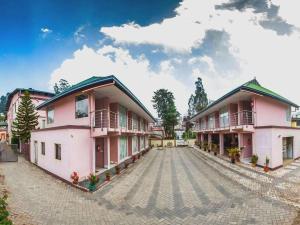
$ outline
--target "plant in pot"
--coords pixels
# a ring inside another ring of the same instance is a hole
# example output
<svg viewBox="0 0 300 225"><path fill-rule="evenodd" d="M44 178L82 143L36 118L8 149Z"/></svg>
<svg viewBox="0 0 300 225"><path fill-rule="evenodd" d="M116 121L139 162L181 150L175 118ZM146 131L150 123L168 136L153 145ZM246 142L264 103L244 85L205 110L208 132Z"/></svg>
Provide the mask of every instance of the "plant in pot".
<svg viewBox="0 0 300 225"><path fill-rule="evenodd" d="M236 162L240 162L240 156L241 150L240 152L239 148L235 148L235 158Z"/></svg>
<svg viewBox="0 0 300 225"><path fill-rule="evenodd" d="M138 153L137 158L140 159L140 154L139 155Z"/></svg>
<svg viewBox="0 0 300 225"><path fill-rule="evenodd" d="M210 153L212 146L211 142L210 144L209 142L207 146L209 146L207 148L209 153Z"/></svg>
<svg viewBox="0 0 300 225"><path fill-rule="evenodd" d="M96 186L99 181L99 177L98 177L94 174L91 173L89 177L88 176L89 182L89 189L90 191L94 191L96 190Z"/></svg>
<svg viewBox="0 0 300 225"><path fill-rule="evenodd" d="M216 144L212 144L212 152L213 150L215 157L217 155L218 151L218 145Z"/></svg>
<svg viewBox="0 0 300 225"><path fill-rule="evenodd" d="M229 149L228 150L229 156L231 160L231 163L235 164L233 163L235 163L236 155L236 149L235 148L231 148Z"/></svg>
<svg viewBox="0 0 300 225"><path fill-rule="evenodd" d="M266 157L264 169L265 172L268 172L269 170L269 159L270 158Z"/></svg>
<svg viewBox="0 0 300 225"><path fill-rule="evenodd" d="M111 177L111 175L109 171L108 170L105 174L106 178L106 181L110 181Z"/></svg>
<svg viewBox="0 0 300 225"><path fill-rule="evenodd" d="M72 183L76 185L77 185L79 180L79 176L77 172L74 171L71 175Z"/></svg>
<svg viewBox="0 0 300 225"><path fill-rule="evenodd" d="M132 162L133 164L136 160L136 156L134 156L136 155L132 156Z"/></svg>
<svg viewBox="0 0 300 225"><path fill-rule="evenodd" d="M125 162L124 166L126 170L128 167L129 163L127 162Z"/></svg>
<svg viewBox="0 0 300 225"><path fill-rule="evenodd" d="M118 175L120 174L120 170L121 170L120 166L117 165L115 168L117 176Z"/></svg>
<svg viewBox="0 0 300 225"><path fill-rule="evenodd" d="M255 167L256 167L258 159L258 157L255 153L253 156L252 154L251 160L252 166Z"/></svg>

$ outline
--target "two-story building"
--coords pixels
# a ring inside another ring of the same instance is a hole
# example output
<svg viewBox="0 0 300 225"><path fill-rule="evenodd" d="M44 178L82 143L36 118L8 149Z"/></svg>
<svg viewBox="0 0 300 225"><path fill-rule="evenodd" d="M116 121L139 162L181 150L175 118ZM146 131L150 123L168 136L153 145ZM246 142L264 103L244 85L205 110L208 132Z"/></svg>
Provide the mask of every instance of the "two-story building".
<svg viewBox="0 0 300 225"><path fill-rule="evenodd" d="M47 122L46 127L32 132L31 141L31 161L40 167L66 180L70 180L71 173L75 171L79 173L80 178L83 179L91 173L101 173L106 170L125 161L127 159L145 149L149 146L148 137L150 133L148 124L154 122L155 119L145 107L130 90L126 87L114 76L107 76L105 77L92 77L73 86L38 106L37 109L45 111Z"/></svg>
<svg viewBox="0 0 300 225"><path fill-rule="evenodd" d="M22 88L18 88L9 94L8 99L6 104L7 118L7 129L9 142L11 141L12 135L12 125L14 120L15 120L21 100L21 98L24 94L25 91L29 92L32 101L35 106L39 105L50 98L54 96L54 94L49 92L41 91L30 88L26 89ZM46 125L46 115L44 111L37 110L38 116L38 120L39 124L38 124L37 128L44 128Z"/></svg>
<svg viewBox="0 0 300 225"><path fill-rule="evenodd" d="M300 129L291 127L291 114L292 108L298 108L298 105L281 96L270 90L263 87L254 79L238 87L217 100L213 102L200 112L190 119L195 124L194 130L197 134L198 141L205 143L215 143L219 148L220 155L227 155L230 147L238 147L243 150L241 152L241 157L243 161L250 161L251 155L258 154L258 165L264 166L264 164L267 156L270 160L269 167L273 169L280 167L290 160L300 157Z"/></svg>

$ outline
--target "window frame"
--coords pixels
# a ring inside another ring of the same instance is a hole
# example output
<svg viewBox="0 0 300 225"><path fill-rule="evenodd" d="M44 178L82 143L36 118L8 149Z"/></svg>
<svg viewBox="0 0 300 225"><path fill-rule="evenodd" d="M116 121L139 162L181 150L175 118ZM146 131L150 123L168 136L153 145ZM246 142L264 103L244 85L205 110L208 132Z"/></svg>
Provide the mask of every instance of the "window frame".
<svg viewBox="0 0 300 225"><path fill-rule="evenodd" d="M54 122L54 113L55 115L54 108L52 107L50 108L48 108L47 111L47 124L53 124ZM49 112L52 111L53 111L53 116L52 121L49 122Z"/></svg>
<svg viewBox="0 0 300 225"><path fill-rule="evenodd" d="M79 95L75 96L75 119L87 118L89 115L89 100L88 95L84 94ZM87 106L87 111L85 115L85 111L83 114L82 112L83 116L79 116L77 113L77 102L81 101L85 100L86 100ZM77 99L80 97L82 97L82 96L86 97L78 101Z"/></svg>
<svg viewBox="0 0 300 225"><path fill-rule="evenodd" d="M54 146L55 150L54 148L55 152L55 158L56 160L60 160L60 162L62 157L61 156L61 144L59 144L55 143ZM60 148L57 148L58 147Z"/></svg>
<svg viewBox="0 0 300 225"><path fill-rule="evenodd" d="M45 155L45 149L46 151L45 146L45 142L41 142L41 155Z"/></svg>

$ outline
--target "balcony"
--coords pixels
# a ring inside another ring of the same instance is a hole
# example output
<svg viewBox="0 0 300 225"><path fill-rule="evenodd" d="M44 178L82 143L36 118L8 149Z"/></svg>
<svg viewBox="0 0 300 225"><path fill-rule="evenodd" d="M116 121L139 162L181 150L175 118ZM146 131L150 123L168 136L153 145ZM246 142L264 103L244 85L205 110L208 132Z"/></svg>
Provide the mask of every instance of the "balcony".
<svg viewBox="0 0 300 225"><path fill-rule="evenodd" d="M254 128L255 122L255 112L251 111L241 111L239 112L233 113L228 116L220 117L216 118L214 122L210 121L208 123L206 122L200 124L198 123L195 124L194 129L195 132L208 132L227 131L225 130L234 131L240 131L238 130L252 132Z"/></svg>
<svg viewBox="0 0 300 225"><path fill-rule="evenodd" d="M150 132L137 129L140 127L137 122L134 121L132 117L127 116L126 121L126 125L125 127L121 127L119 123L119 114L115 112L111 111L107 109L102 109L100 110L96 110L92 112L91 113L91 121L92 135L93 137L100 136L104 136L108 134L108 133L112 133L116 132L120 134L123 133L131 133L142 134L146 134L150 133Z"/></svg>

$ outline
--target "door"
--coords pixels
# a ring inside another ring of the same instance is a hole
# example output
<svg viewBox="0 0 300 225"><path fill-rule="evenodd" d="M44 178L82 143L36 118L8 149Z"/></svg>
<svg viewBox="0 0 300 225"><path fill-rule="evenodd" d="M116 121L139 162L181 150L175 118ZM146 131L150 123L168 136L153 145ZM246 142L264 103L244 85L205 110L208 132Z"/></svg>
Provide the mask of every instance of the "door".
<svg viewBox="0 0 300 225"><path fill-rule="evenodd" d="M34 163L37 164L38 164L38 142L36 141L34 141Z"/></svg>
<svg viewBox="0 0 300 225"><path fill-rule="evenodd" d="M242 134L243 141L243 145L244 149L242 151L243 158L250 158L252 155L252 134Z"/></svg>
<svg viewBox="0 0 300 225"><path fill-rule="evenodd" d="M283 160L292 159L293 159L293 137L283 137L282 141L283 145L282 153L283 155Z"/></svg>
<svg viewBox="0 0 300 225"><path fill-rule="evenodd" d="M96 141L96 145L95 150L96 152L95 156L96 154L96 168L104 168L104 149L105 147L104 142L104 138L97 138Z"/></svg>

